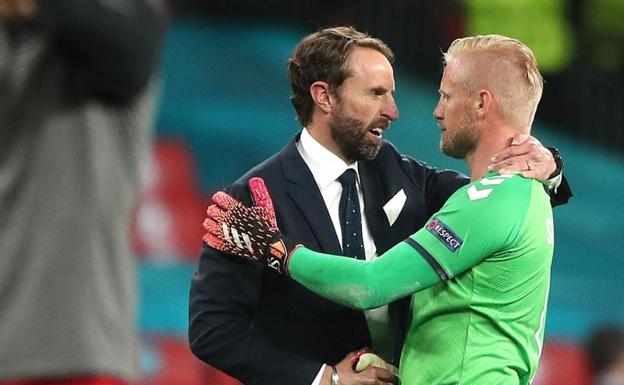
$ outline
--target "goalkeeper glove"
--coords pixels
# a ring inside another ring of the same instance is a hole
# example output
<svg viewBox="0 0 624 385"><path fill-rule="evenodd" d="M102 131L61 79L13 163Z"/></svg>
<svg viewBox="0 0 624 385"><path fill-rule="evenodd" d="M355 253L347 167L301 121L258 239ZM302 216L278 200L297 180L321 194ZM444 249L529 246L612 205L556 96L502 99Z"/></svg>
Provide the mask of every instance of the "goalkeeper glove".
<svg viewBox="0 0 624 385"><path fill-rule="evenodd" d="M204 243L213 248L225 253L233 254L249 260L260 261L282 274L287 274L288 261L290 256L297 246L282 234L277 225L273 203L262 178L255 177L250 179L249 186L252 198L254 203L252 207L248 207L224 192L220 191L214 194L212 198L213 204L207 208L207 217L202 225L207 231L203 238Z"/></svg>

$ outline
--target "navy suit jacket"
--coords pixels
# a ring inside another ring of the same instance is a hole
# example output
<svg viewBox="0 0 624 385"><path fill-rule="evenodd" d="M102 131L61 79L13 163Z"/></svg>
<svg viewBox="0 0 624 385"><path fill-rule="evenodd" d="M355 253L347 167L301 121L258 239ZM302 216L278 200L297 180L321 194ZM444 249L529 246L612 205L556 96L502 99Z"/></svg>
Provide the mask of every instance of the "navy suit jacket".
<svg viewBox="0 0 624 385"><path fill-rule="evenodd" d="M190 296L189 338L192 351L198 358L249 385L310 385L324 363L336 364L349 352L372 345L364 313L335 304L318 296L292 280L287 279L268 267L218 252L204 245L198 268L192 280ZM439 209L453 192L468 182L468 178L454 171L439 171L413 159L402 155L388 142L384 141L375 160L358 163L367 221L379 255L423 226L428 218ZM310 171L295 146L298 134L284 149L250 171L226 189L229 194L249 205L251 200L247 184L250 177L263 177L274 202L278 225L285 235L311 249L333 254L342 254L341 248L324 201ZM409 321L409 296L390 305L389 314L396 350L393 362L397 363ZM382 207L402 188L407 198L401 213L391 227Z"/></svg>

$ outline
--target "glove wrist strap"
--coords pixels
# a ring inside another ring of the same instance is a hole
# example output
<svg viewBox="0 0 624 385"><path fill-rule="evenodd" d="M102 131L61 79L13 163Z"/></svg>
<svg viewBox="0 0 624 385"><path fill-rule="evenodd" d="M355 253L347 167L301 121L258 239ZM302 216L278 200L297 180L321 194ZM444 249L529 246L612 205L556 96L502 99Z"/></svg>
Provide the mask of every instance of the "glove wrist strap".
<svg viewBox="0 0 624 385"><path fill-rule="evenodd" d="M266 261L267 265L282 274L288 276L288 264L291 256L295 249L301 245L295 243L282 234L277 234L271 241L265 253Z"/></svg>

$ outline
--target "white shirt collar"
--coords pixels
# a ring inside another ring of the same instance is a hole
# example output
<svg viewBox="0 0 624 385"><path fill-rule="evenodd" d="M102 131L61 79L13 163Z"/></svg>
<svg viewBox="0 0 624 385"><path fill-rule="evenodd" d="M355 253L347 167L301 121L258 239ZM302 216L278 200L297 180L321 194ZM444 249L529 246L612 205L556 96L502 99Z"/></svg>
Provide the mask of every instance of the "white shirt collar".
<svg viewBox="0 0 624 385"><path fill-rule="evenodd" d="M329 184L333 182L349 168L354 169L356 172L358 182L359 184L359 176L357 162L349 164L345 163L340 157L330 151L318 142L311 136L305 127L301 134L297 147L302 157L308 166L320 190L324 190Z"/></svg>

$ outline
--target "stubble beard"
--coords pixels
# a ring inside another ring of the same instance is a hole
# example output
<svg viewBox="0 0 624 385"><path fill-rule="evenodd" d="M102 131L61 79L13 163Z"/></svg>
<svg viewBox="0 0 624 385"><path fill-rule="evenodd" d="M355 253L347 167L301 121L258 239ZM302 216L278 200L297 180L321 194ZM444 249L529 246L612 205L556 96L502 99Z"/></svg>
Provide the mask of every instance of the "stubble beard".
<svg viewBox="0 0 624 385"><path fill-rule="evenodd" d="M350 161L362 161L373 160L377 155L381 146L381 141L377 143L367 140L367 135L369 127L363 121L346 115L340 109L329 123L330 131L332 138L338 145L344 156ZM375 122L370 126L379 127L379 122Z"/></svg>
<svg viewBox="0 0 624 385"><path fill-rule="evenodd" d="M467 155L475 150L479 139L478 132L472 120L468 116L464 116L461 122L461 128L451 135L447 129L441 138L440 147L441 151L446 155L456 159L465 159Z"/></svg>

